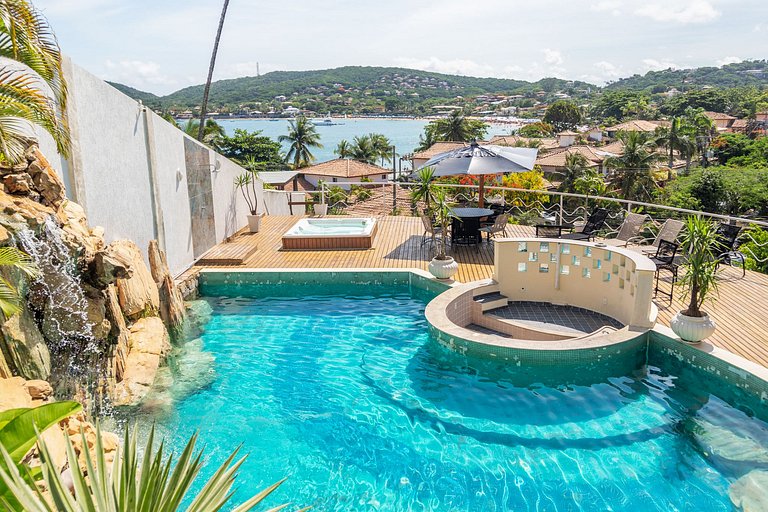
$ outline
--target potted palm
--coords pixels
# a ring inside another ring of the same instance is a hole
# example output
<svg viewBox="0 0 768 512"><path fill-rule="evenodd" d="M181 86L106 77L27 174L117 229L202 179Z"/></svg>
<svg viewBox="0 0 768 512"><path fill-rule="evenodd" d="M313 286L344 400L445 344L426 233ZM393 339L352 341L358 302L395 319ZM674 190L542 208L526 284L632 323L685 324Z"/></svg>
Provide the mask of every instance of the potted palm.
<svg viewBox="0 0 768 512"><path fill-rule="evenodd" d="M260 222L263 215L258 212L258 199L256 185L258 178L258 172L255 167L249 167L241 174L235 178L235 185L241 192L246 202L249 213L247 217L249 229L251 233L258 233L260 228Z"/></svg>
<svg viewBox="0 0 768 512"><path fill-rule="evenodd" d="M720 242L717 236L715 224L711 221L700 217L692 216L686 220L686 231L681 248L687 260L680 266L685 270L680 282L689 301L687 309L679 312L672 318L670 325L675 334L685 341L696 343L708 337L715 331L716 325L706 312L701 310L704 302L713 298L713 294L717 294L717 267Z"/></svg>
<svg viewBox="0 0 768 512"><path fill-rule="evenodd" d="M430 210L432 215L441 229L441 236L436 239L437 247L437 254L431 261L428 266L429 272L438 279L450 279L455 275L459 267L458 263L452 257L447 255L446 250L446 235L448 231L448 225L455 216L452 211L449 205L443 190L438 190L433 193L432 200L432 206Z"/></svg>

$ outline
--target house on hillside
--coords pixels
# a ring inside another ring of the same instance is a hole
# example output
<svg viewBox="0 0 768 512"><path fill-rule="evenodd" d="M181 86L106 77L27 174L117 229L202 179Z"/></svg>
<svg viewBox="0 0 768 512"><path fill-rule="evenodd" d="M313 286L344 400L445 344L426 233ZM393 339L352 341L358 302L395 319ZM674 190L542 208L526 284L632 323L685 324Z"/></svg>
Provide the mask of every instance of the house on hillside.
<svg viewBox="0 0 768 512"><path fill-rule="evenodd" d="M300 192L312 191L316 188L308 181L304 177L301 171L292 170L290 171L267 171L259 173L259 179L263 182L265 186L278 190Z"/></svg>
<svg viewBox="0 0 768 512"><path fill-rule="evenodd" d="M584 145L574 145L569 147L556 150L538 156L536 163L548 178L552 180L552 176L563 171L566 165L566 157L573 154L580 154L586 158L588 167L597 169L604 174L608 171L605 167L605 160L611 156L617 156L617 155L603 151L592 146Z"/></svg>
<svg viewBox="0 0 768 512"><path fill-rule="evenodd" d="M716 128L718 132L722 132L727 131L731 128L734 122L737 118L724 113L715 112L707 111L703 113L712 121Z"/></svg>
<svg viewBox="0 0 768 512"><path fill-rule="evenodd" d="M559 147L567 147L571 146L575 144L576 140L581 134L571 131L564 131L557 134L557 138Z"/></svg>
<svg viewBox="0 0 768 512"><path fill-rule="evenodd" d="M507 135L505 136L494 136L489 142L489 144L494 145L516 147L537 147L542 152L559 148L560 146L558 139L554 138L531 138L512 135Z"/></svg>
<svg viewBox="0 0 768 512"><path fill-rule="evenodd" d="M607 133L608 137L614 138L618 132L622 131L629 132L635 131L638 132L654 132L659 126L668 126L670 122L664 121L631 120L604 129Z"/></svg>
<svg viewBox="0 0 768 512"><path fill-rule="evenodd" d="M303 168L300 171L303 177L314 187L318 187L321 180L330 185L340 182L361 181L362 177L374 182L386 182L391 175L391 170L375 165L349 159L336 159ZM345 189L349 189L350 185L338 185Z"/></svg>
<svg viewBox="0 0 768 512"><path fill-rule="evenodd" d="M603 138L603 130L598 126L591 126L584 131L583 134L588 141L598 142L602 142Z"/></svg>

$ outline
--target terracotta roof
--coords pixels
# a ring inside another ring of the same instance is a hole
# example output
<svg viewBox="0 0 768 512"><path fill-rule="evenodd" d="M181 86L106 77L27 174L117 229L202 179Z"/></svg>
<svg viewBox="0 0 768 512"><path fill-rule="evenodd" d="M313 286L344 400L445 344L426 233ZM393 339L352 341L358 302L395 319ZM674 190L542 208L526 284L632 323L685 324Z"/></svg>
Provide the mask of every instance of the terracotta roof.
<svg viewBox="0 0 768 512"><path fill-rule="evenodd" d="M590 167L595 167L602 163L606 156L597 153L598 149L591 146L581 145L574 145L539 157L536 161L537 165L552 167L564 167L566 164L566 156L573 154L582 154L588 161Z"/></svg>
<svg viewBox="0 0 768 512"><path fill-rule="evenodd" d="M735 119L731 125L732 130L733 129L743 129L747 128L749 121L746 119Z"/></svg>
<svg viewBox="0 0 768 512"><path fill-rule="evenodd" d="M527 144L531 141L539 141L540 143L539 149L544 150L556 149L560 147L558 139L552 138L531 138L510 135L506 136L494 136L488 144L504 146L511 146L513 147L520 143Z"/></svg>
<svg viewBox="0 0 768 512"><path fill-rule="evenodd" d="M300 172L305 175L311 175L328 176L346 178L352 178L375 175L386 174L392 171L391 170L375 165L349 159L336 159L300 169Z"/></svg>
<svg viewBox="0 0 768 512"><path fill-rule="evenodd" d="M657 127L666 125L662 122L655 122L643 120L631 120L605 129L609 132L628 131L651 132L656 130Z"/></svg>
<svg viewBox="0 0 768 512"><path fill-rule="evenodd" d="M723 113L714 112L710 111L707 111L703 113L712 120L732 120L736 119L736 118L727 114Z"/></svg>
<svg viewBox="0 0 768 512"><path fill-rule="evenodd" d="M595 147L595 150L614 154L619 155L623 153L624 148L624 144L621 140L617 140L603 146Z"/></svg>
<svg viewBox="0 0 768 512"><path fill-rule="evenodd" d="M465 146L468 144L461 142L436 142L426 150L412 154L412 159L429 159L439 154L454 150Z"/></svg>

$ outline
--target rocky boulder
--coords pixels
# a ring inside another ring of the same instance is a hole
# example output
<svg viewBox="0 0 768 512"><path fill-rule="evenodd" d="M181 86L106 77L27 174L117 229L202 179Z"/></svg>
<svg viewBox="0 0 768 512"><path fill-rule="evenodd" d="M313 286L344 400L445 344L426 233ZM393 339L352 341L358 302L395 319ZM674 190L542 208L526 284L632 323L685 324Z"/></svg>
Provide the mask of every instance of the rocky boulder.
<svg viewBox="0 0 768 512"><path fill-rule="evenodd" d="M130 265L130 261L121 258L121 254L115 250L113 246L109 246L108 248L97 252L89 266L89 273L90 281L97 287L105 288L113 283L118 279L130 279L134 273Z"/></svg>
<svg viewBox="0 0 768 512"><path fill-rule="evenodd" d="M129 351L125 359L125 367L122 373L122 380L114 387L113 405L131 405L139 403L148 393L162 362L171 350L170 339L162 320L158 317L147 317L139 320L130 327L128 338Z"/></svg>
<svg viewBox="0 0 768 512"><path fill-rule="evenodd" d="M68 246L76 248L82 251L82 255L86 263L90 263L93 259L97 252L104 248L103 230L89 227L84 209L78 204L68 200L64 200L57 210L56 214L67 239Z"/></svg>
<svg viewBox="0 0 768 512"><path fill-rule="evenodd" d="M34 184L31 176L25 172L17 173L5 175L3 178L3 184L7 192L11 194L27 195L33 190Z"/></svg>
<svg viewBox="0 0 768 512"><path fill-rule="evenodd" d="M48 379L51 369L51 361L48 347L30 312L24 303L23 309L3 322L0 328L2 335L3 351L6 355L6 362L16 374L29 379Z"/></svg>
<svg viewBox="0 0 768 512"><path fill-rule="evenodd" d="M168 266L166 256L164 251L160 250L156 240L151 240L149 244L148 253L151 273L159 292L160 304L160 316L169 328L176 334L180 330L185 318L185 306L183 298L172 277Z"/></svg>
<svg viewBox="0 0 768 512"><path fill-rule="evenodd" d="M118 240L109 244L108 250L118 260L126 263L127 267L132 269L132 274L130 278L118 278L116 282L119 302L122 310L127 318L133 320L158 314L160 307L159 291L137 245L133 242L128 240Z"/></svg>
<svg viewBox="0 0 768 512"><path fill-rule="evenodd" d="M64 184L55 171L50 165L38 147L34 146L28 156L32 158L27 169L27 173L32 177L36 190L42 197L43 202L49 206L57 208L63 203L66 198L66 194Z"/></svg>

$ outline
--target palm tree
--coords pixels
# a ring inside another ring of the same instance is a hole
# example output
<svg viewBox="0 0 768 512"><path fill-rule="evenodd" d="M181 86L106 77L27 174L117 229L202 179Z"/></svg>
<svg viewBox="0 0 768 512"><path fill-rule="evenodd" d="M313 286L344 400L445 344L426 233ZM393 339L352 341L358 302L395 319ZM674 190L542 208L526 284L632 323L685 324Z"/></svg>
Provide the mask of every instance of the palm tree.
<svg viewBox="0 0 768 512"><path fill-rule="evenodd" d="M565 161L565 165L562 171L556 173L562 177L561 183L558 189L561 192L573 192L576 181L583 175L589 167L589 162L585 156L580 153L571 153L566 155Z"/></svg>
<svg viewBox="0 0 768 512"><path fill-rule="evenodd" d="M184 132L188 135L199 140L209 146L213 146L219 138L225 136L226 133L223 127L213 119L207 119L205 123L204 134L202 138L199 138L199 132L200 122L197 120L189 119L183 128Z"/></svg>
<svg viewBox="0 0 768 512"><path fill-rule="evenodd" d="M5 160L16 162L20 160L29 143L29 124L37 125L48 131L56 142L58 151L65 156L69 153L69 130L66 117L67 87L62 68L62 55L55 36L46 19L27 0L7 0L0 3L0 57L20 62L29 69L15 69L11 66L4 66L0 72L0 154ZM50 90L54 101L50 101L39 85L41 78Z"/></svg>
<svg viewBox="0 0 768 512"><path fill-rule="evenodd" d="M14 247L0 247L0 267L17 269L27 276L33 279L38 278L40 271L36 265L27 254ZM4 277L0 276L0 312L4 318L8 318L21 309L21 299L18 290Z"/></svg>
<svg viewBox="0 0 768 512"><path fill-rule="evenodd" d="M341 140L334 151L335 154L341 159L350 158L352 151L350 143L346 140Z"/></svg>
<svg viewBox="0 0 768 512"><path fill-rule="evenodd" d="M669 127L661 127L657 128L655 133L656 139L655 143L659 146L668 148L668 165L670 169L674 166L674 151L681 151L684 144L683 140L685 128L682 117L672 117Z"/></svg>
<svg viewBox="0 0 768 512"><path fill-rule="evenodd" d="M483 137L487 131L487 125L480 121L470 120L463 114L461 110L456 109L446 118L434 121L435 131L434 135L436 140L443 141L469 142L475 139Z"/></svg>
<svg viewBox="0 0 768 512"><path fill-rule="evenodd" d="M363 135L354 137L350 156L355 160L372 164L376 162L378 155L376 148L373 141L369 135Z"/></svg>
<svg viewBox="0 0 768 512"><path fill-rule="evenodd" d="M368 137L370 138L374 151L381 160L381 165L383 168L385 160L389 164L392 160L392 156L393 144L387 137L382 134L376 133L371 133Z"/></svg>
<svg viewBox="0 0 768 512"><path fill-rule="evenodd" d="M435 202L435 196L437 189L434 182L434 168L430 167L426 167L419 170L416 175L415 185L411 190L411 198L414 203L423 200L427 211L431 209L431 204Z"/></svg>
<svg viewBox="0 0 768 512"><path fill-rule="evenodd" d="M290 122L290 127L287 135L281 135L278 139L281 143L285 142L289 142L289 149L286 155L286 163L292 160L292 164L295 169L308 166L313 162L315 158L311 153L310 148L322 148L320 141L320 136L317 131L315 126L304 116L300 116Z"/></svg>
<svg viewBox="0 0 768 512"><path fill-rule="evenodd" d="M230 0L224 0L213 48L206 82L203 94L203 98L201 106L200 118L200 122L197 136L197 140L203 142L206 129L204 123L207 110L208 101L219 43L228 6Z"/></svg>
<svg viewBox="0 0 768 512"><path fill-rule="evenodd" d="M651 170L660 157L655 151L655 145L651 134L643 132L633 131L629 132L619 132L618 137L624 144L624 149L622 155L615 157L611 157L606 160L606 165L610 168L615 170L613 184L624 199L634 199L642 193L647 197L651 195L648 189L655 186Z"/></svg>

